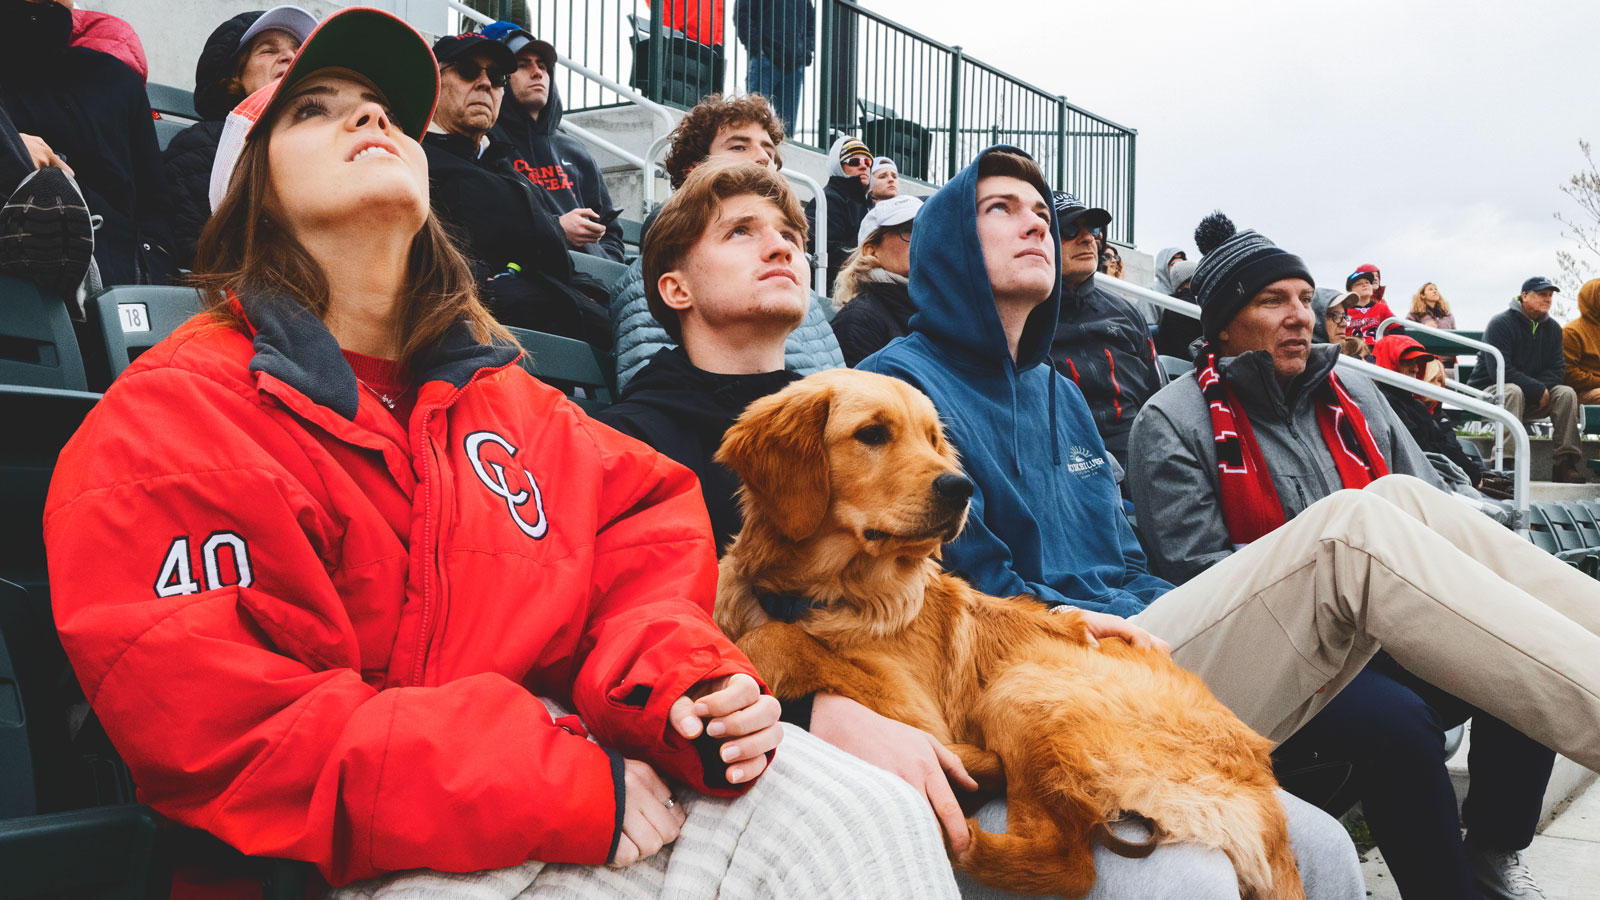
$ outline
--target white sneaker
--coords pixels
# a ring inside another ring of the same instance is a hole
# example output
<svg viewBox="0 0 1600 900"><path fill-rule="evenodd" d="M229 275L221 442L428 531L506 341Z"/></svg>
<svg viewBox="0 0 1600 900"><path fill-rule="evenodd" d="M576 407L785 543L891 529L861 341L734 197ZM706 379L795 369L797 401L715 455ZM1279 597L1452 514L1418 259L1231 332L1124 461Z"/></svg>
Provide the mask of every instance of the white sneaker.
<svg viewBox="0 0 1600 900"><path fill-rule="evenodd" d="M1520 851L1501 851L1473 846L1470 842L1467 846L1469 867L1486 900L1548 900L1547 896L1539 886L1523 860Z"/></svg>

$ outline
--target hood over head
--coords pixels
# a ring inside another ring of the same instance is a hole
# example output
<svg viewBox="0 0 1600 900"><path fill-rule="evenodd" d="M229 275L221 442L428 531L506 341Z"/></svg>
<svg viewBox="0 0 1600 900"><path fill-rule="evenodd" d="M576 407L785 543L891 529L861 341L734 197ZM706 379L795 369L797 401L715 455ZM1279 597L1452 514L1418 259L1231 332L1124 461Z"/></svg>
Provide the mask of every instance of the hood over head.
<svg viewBox="0 0 1600 900"><path fill-rule="evenodd" d="M1600 325L1600 279L1592 279L1582 285L1577 295L1577 302L1579 318Z"/></svg>
<svg viewBox="0 0 1600 900"><path fill-rule="evenodd" d="M253 23L263 15L264 11L249 11L235 16L223 22L207 38L196 64L195 75L194 106L201 119L211 121L221 120L243 99L243 95L230 93L226 85L232 74L240 39Z"/></svg>
<svg viewBox="0 0 1600 900"><path fill-rule="evenodd" d="M976 191L981 161L993 152L1006 151L1032 160L1026 152L1012 146L1000 145L986 149L927 200L918 211L910 248L911 268L910 292L918 310L910 322L911 328L986 360L1009 359L1009 345L999 319L977 231ZM1022 371L1049 361L1049 352L1061 301L1059 230L1052 207L1049 240L1054 248L1056 274L1050 296L1029 314L1018 349L1017 370ZM1042 181L1034 185L1049 206L1052 191Z"/></svg>
<svg viewBox="0 0 1600 900"><path fill-rule="evenodd" d="M1331 288L1315 288L1313 295L1312 306L1314 315L1313 328L1313 341L1324 343L1329 341L1326 329L1326 320L1330 307L1346 305L1354 296L1353 292Z"/></svg>
<svg viewBox="0 0 1600 900"><path fill-rule="evenodd" d="M1173 280L1170 271L1171 259L1180 253L1188 254L1182 248L1174 247L1169 247L1160 250L1155 257L1155 280L1157 291L1170 295L1181 282Z"/></svg>
<svg viewBox="0 0 1600 900"><path fill-rule="evenodd" d="M872 157L871 150L858 138L848 135L840 135L829 148L828 176L833 177L843 177L847 174L842 170L842 160L847 156L854 154L860 154Z"/></svg>

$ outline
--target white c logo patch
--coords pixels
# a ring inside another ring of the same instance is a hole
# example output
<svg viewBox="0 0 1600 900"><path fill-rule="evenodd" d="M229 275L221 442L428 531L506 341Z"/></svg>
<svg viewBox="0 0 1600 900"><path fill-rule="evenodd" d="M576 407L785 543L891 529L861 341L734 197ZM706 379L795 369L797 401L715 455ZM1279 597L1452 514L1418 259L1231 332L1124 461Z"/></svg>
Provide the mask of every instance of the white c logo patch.
<svg viewBox="0 0 1600 900"><path fill-rule="evenodd" d="M505 500L511 517L522 532L535 540L541 539L547 534L548 524L543 507L542 494L532 474L522 467L522 473L527 482L527 489L511 489L504 465L491 460L486 463L481 458L483 444L490 443L502 449L510 460L517 452L517 448L504 438L492 432L479 431L468 435L465 441L465 451L475 473L490 491ZM519 509L532 499L537 517L536 523L530 524L522 518Z"/></svg>

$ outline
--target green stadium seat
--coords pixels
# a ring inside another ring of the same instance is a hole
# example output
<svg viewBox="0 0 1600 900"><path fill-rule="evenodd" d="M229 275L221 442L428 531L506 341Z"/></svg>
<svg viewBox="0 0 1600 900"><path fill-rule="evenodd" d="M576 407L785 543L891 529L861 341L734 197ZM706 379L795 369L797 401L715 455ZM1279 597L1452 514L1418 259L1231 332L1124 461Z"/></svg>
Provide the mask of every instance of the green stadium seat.
<svg viewBox="0 0 1600 900"><path fill-rule="evenodd" d="M1561 547L1541 505L1535 505L1530 507L1528 512L1529 538L1534 545L1552 554L1558 553Z"/></svg>
<svg viewBox="0 0 1600 900"><path fill-rule="evenodd" d="M1194 369L1194 363L1177 357L1161 355L1159 361L1168 379L1173 380Z"/></svg>
<svg viewBox="0 0 1600 900"><path fill-rule="evenodd" d="M107 352L112 379L119 376L138 355L158 343L203 308L198 292L192 288L172 286L119 286L104 292L92 301L98 307L100 328Z"/></svg>
<svg viewBox="0 0 1600 900"><path fill-rule="evenodd" d="M586 274L600 281L609 295L616 283L628 269L627 265L602 257L579 251L569 251L576 271Z"/></svg>
<svg viewBox="0 0 1600 900"><path fill-rule="evenodd" d="M530 374L568 394L585 411L592 413L611 405L614 396L607 370L612 367L603 365L593 348L582 341L546 333L511 327L511 331L525 352L519 362Z"/></svg>
<svg viewBox="0 0 1600 900"><path fill-rule="evenodd" d="M1596 518L1594 509L1587 503L1582 501L1565 501L1558 504L1567 510L1578 529L1583 545L1589 548L1600 548L1600 519Z"/></svg>
<svg viewBox="0 0 1600 900"><path fill-rule="evenodd" d="M30 282L0 275L0 385L16 385L82 391L88 389L83 360L66 304L62 299L46 293Z"/></svg>
<svg viewBox="0 0 1600 900"><path fill-rule="evenodd" d="M146 87L147 96L152 110L167 115L198 122L199 116L194 105L193 92L168 85L149 82Z"/></svg>
<svg viewBox="0 0 1600 900"><path fill-rule="evenodd" d="M1581 422L1582 432L1587 435L1600 435L1600 405L1586 405L1582 408Z"/></svg>
<svg viewBox="0 0 1600 900"><path fill-rule="evenodd" d="M622 238L625 247L632 249L636 256L642 245L643 226L642 222L620 217L617 221L621 228Z"/></svg>

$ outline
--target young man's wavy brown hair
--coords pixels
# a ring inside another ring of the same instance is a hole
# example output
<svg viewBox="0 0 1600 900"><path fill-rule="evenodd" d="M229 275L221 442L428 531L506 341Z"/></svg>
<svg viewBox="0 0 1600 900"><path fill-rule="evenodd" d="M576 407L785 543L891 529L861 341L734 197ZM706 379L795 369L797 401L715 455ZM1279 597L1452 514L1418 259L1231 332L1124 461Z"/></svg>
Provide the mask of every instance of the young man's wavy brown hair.
<svg viewBox="0 0 1600 900"><path fill-rule="evenodd" d="M664 303L658 288L662 275L679 269L689 253L716 220L722 204L735 197L753 195L772 202L781 212L786 223L797 232L800 241L795 253L803 255L808 228L802 206L782 175L750 161L713 159L695 167L683 184L665 203L645 236L641 252L644 289L649 310L675 342L682 342L681 324L676 311Z"/></svg>
<svg viewBox="0 0 1600 900"><path fill-rule="evenodd" d="M776 146L781 145L785 137L783 125L766 98L759 94L748 94L730 97L710 93L693 107L674 129L671 145L664 162L673 189L681 188L690 170L709 156L712 143L723 128L753 123L763 128Z"/></svg>

